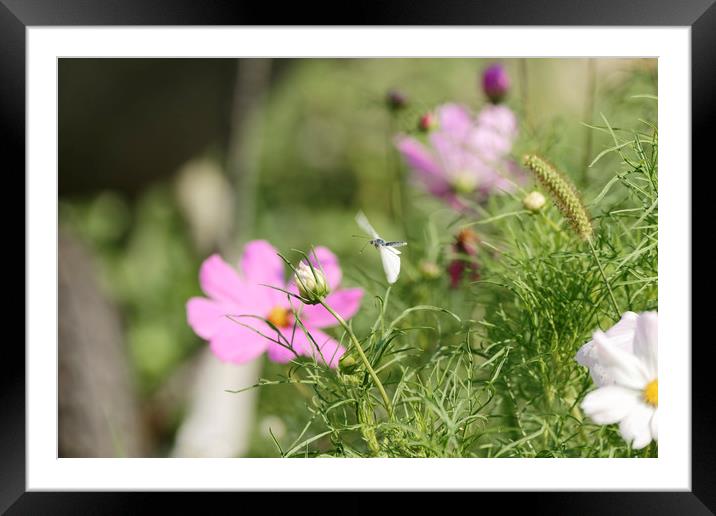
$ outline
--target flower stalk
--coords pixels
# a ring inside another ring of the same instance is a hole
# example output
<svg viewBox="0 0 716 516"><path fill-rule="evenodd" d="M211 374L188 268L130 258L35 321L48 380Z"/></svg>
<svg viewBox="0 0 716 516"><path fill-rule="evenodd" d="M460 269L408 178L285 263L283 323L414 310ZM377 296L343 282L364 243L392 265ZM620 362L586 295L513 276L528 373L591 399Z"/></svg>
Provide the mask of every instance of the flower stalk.
<svg viewBox="0 0 716 516"><path fill-rule="evenodd" d="M319 300L320 304L330 313L343 328L349 336L365 367L371 377L379 392L389 416L392 420L393 414L392 404L380 380L372 367L357 338L350 327L343 318L330 307L324 300Z"/></svg>

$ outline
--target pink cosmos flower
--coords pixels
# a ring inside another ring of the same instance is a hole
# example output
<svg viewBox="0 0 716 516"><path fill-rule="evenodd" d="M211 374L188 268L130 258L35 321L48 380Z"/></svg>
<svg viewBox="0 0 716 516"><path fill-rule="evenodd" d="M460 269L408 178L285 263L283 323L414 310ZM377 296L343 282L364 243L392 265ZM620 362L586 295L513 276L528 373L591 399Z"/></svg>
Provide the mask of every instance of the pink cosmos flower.
<svg viewBox="0 0 716 516"><path fill-rule="evenodd" d="M299 355L314 357L334 368L345 351L337 341L318 329L337 325L335 319L320 305L306 305L282 292L263 285L269 285L295 293L299 292L293 280L287 283L284 274L284 263L275 250L266 240L254 240L245 246L238 270L230 266L218 255L212 255L203 262L199 273L201 287L207 297L193 297L187 303L187 321L196 334L209 342L212 352L221 360L239 364L247 362L266 352L271 361L285 363ZM330 290L325 302L345 319L352 317L359 308L364 292L361 288L339 289L342 273L336 256L325 247L317 247L311 256L313 265L323 271ZM311 342L295 319L295 314L299 315L301 321L315 342Z"/></svg>
<svg viewBox="0 0 716 516"><path fill-rule="evenodd" d="M434 196L443 200L456 210L464 210L467 206L465 198L471 198L479 202L483 201L490 195L515 190L514 181L521 182L524 177L519 167L508 156L517 135L517 121L513 112L504 105L486 105L474 120L466 107L455 104L444 104L437 109L438 126L428 137L429 147L414 138L399 134L395 144L409 167L413 170L415 178Z"/></svg>

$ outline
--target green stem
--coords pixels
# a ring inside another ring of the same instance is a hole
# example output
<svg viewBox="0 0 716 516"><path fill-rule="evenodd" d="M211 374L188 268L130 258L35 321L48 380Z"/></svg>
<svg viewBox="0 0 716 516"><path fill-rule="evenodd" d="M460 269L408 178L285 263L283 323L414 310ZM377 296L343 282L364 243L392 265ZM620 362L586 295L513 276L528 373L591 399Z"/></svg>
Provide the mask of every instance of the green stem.
<svg viewBox="0 0 716 516"><path fill-rule="evenodd" d="M367 358L358 340L346 321L329 306L324 300L320 300L320 304L335 318L344 329L349 336L359 355L365 367L379 391L389 416L392 420L393 414L392 405L382 384Z"/></svg>
<svg viewBox="0 0 716 516"><path fill-rule="evenodd" d="M596 252L596 250L590 238L588 242L593 255L595 259L601 274L606 286L614 309L618 320L622 313L617 303L613 292L602 265Z"/></svg>
<svg viewBox="0 0 716 516"><path fill-rule="evenodd" d="M596 82L597 76L596 72L597 60L590 57L587 61L587 92L585 98L585 109L584 118L585 122L591 124L593 120L593 116L596 98ZM594 130L585 126L585 137L584 154L583 158L581 182L583 186L587 184L588 180L588 171L592 151Z"/></svg>

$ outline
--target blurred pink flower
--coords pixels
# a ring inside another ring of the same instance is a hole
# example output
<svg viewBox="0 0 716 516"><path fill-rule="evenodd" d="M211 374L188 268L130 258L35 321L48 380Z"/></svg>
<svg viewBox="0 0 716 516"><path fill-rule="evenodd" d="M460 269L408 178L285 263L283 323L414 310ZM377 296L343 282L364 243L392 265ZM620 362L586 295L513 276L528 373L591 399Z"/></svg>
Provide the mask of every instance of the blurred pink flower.
<svg viewBox="0 0 716 516"><path fill-rule="evenodd" d="M247 362L266 352L273 362L287 363L297 355L312 356L334 368L345 351L337 341L318 329L337 325L335 319L320 305L306 305L282 292L263 285L269 285L297 293L296 285L291 281L287 285L284 274L284 263L275 250L266 240L254 240L245 246L238 271L230 266L217 254L206 259L200 269L200 284L207 297L193 297L187 303L187 321L196 334L209 342L212 352L221 360L239 364ZM346 320L357 312L363 296L363 289L339 289L342 273L336 256L325 247L317 247L311 256L313 264L324 272L330 291L325 302ZM294 319L296 311L309 334L315 339L315 346ZM264 321L269 320L277 331Z"/></svg>
<svg viewBox="0 0 716 516"><path fill-rule="evenodd" d="M483 201L490 195L515 190L514 182L523 180L524 176L518 165L508 158L518 131L516 117L510 109L503 105L486 105L474 120L467 108L456 104L444 104L437 109L437 128L428 135L429 147L423 144L415 138L399 134L395 144L409 167L413 170L415 178L434 196L443 200L455 209L462 210L468 206L464 201L469 198L479 202Z"/></svg>

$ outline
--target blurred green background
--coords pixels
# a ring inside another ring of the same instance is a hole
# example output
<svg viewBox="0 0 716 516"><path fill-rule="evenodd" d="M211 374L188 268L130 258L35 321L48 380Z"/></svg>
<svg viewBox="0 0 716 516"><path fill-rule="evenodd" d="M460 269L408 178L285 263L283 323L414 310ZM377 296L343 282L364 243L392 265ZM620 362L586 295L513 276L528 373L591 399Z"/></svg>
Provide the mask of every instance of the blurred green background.
<svg viewBox="0 0 716 516"><path fill-rule="evenodd" d="M214 251L236 261L243 243L254 238L266 239L283 252L315 245L328 245L340 258L346 284L353 285L377 264L374 253L359 253L364 242L353 237L360 232L353 221L356 210L363 209L386 238L422 240L422 244L407 248L404 274L411 276L421 259L435 259L439 250L450 242L451 234L426 235L421 228L407 228L391 216L391 183L398 158L391 145L394 132L416 132L418 116L444 102L461 102L477 111L486 101L479 84L480 71L495 59L302 59L246 60L204 59L61 59L59 66L59 221L62 235L84 249L99 291L119 322L118 348L125 367L130 410L137 411L133 423L142 429L141 455L168 456L187 409L192 380L186 371L197 367L197 355L207 347L186 324L185 301L200 292L197 275L201 262ZM587 164L610 143L610 136L587 128L582 122L604 125L599 115L604 112L613 127L654 116L654 106L636 100L635 95L657 95L656 60L642 59L502 59L513 83L506 102L519 116L521 136L514 154L539 148L575 179L598 187L608 179L612 155L587 172ZM256 416L251 425L247 456L276 456L276 449L266 429L288 436L299 433L308 419L303 395L288 385L259 389ZM414 217L451 217L443 205L414 188ZM390 88L407 95L407 107L393 115L384 101ZM95 429L114 435L114 454L133 454L117 444L118 424ZM91 410L96 399L62 404L59 410ZM265 361L261 375L269 378L285 373L285 367ZM60 455L78 455L70 444L64 446L61 417ZM60 334L60 352L71 356L71 345ZM359 330L368 322L359 313L354 323ZM73 374L61 377L60 398L64 382L74 382ZM459 304L459 297L442 302ZM113 411L109 401L101 410Z"/></svg>

